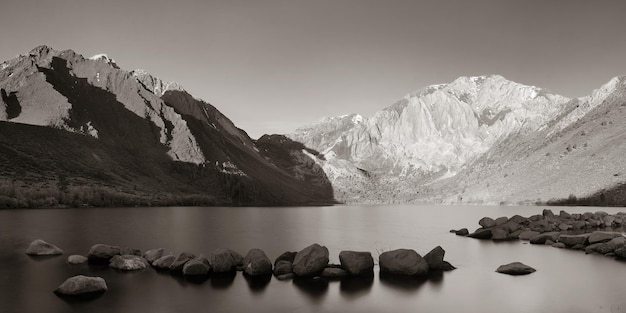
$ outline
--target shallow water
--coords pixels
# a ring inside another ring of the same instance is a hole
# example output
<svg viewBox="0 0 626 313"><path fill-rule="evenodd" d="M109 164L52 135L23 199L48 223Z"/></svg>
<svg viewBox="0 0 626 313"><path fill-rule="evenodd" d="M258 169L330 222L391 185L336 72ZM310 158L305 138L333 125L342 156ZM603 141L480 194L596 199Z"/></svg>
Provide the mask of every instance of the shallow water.
<svg viewBox="0 0 626 313"><path fill-rule="evenodd" d="M622 312L626 312L626 264L609 258L543 246L528 245L520 241L497 243L460 237L449 233L450 229L466 227L472 230L478 227L477 222L483 216L497 217L518 214L525 216L541 213L542 207L448 206L335 206L329 207L234 208L144 208L28 210L0 211L0 312L262 312ZM92 244L101 243L138 248L144 250L161 247L175 254L184 251L207 254L215 248L231 248L245 254L251 248L262 248L272 260L286 250L296 251L315 242L329 247L331 262L338 263L338 253L343 250L371 251L375 259L381 252L399 248L411 248L423 255L439 244L446 250L446 259L459 269L425 281L399 281L380 278L376 267L374 279L337 281L328 283L318 282L279 281L273 278L269 282L249 281L239 273L232 277L214 277L202 283L195 283L150 269L131 273L123 273L107 268L84 265L70 265L65 262L70 254L86 254ZM104 277L110 290L97 299L86 302L69 302L55 296L52 291L67 278L79 274ZM64 249L65 254L59 257L33 258L23 254L30 241L39 237ZM495 273L497 266L518 260L536 268L537 272L527 276L516 277ZM572 213L601 210L597 208L554 208L555 213L562 209ZM601 208L615 214L620 208Z"/></svg>

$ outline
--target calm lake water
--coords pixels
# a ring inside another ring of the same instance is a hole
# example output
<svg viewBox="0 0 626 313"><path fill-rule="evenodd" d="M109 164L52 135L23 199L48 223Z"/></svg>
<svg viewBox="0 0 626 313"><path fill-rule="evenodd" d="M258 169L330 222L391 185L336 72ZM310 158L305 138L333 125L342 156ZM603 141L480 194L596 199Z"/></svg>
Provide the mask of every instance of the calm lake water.
<svg viewBox="0 0 626 313"><path fill-rule="evenodd" d="M483 216L497 217L518 214L525 216L541 213L541 207L447 206L336 206L332 207L234 208L191 207L175 208L57 209L0 211L0 312L317 312L626 312L626 264L609 258L579 252L513 242L497 243L460 237L449 233L449 229L466 227L472 230L478 227L477 222ZM250 282L239 273L232 277L212 278L202 283L195 283L150 269L129 273L87 265L70 265L65 262L70 254L86 254L93 243L102 243L142 249L163 248L175 254L184 251L207 254L215 248L231 248L245 255L250 248L262 248L272 260L287 250L296 251L316 242L329 247L331 262L339 263L338 255L341 250L371 251L376 261L380 252L401 248L411 248L423 255L439 244L446 250L446 259L458 269L427 281L390 281L379 278L377 266L373 280L305 284L288 281ZM110 289L101 297L88 302L68 302L57 297L51 292L67 278L79 274L102 276ZM66 251L62 257L32 258L24 254L29 242L38 238L54 243ZM516 277L495 273L497 266L518 260L536 268L537 272L527 276ZM619 212L620 208L563 208L570 213L601 210L611 213ZM562 209L552 207L555 213Z"/></svg>

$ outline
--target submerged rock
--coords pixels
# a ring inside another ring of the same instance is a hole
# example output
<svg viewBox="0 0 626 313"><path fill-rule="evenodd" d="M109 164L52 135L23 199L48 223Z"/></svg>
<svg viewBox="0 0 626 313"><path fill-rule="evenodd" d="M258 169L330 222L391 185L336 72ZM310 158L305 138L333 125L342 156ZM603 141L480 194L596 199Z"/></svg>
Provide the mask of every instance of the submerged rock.
<svg viewBox="0 0 626 313"><path fill-rule="evenodd" d="M145 259L139 256L133 255L116 255L111 258L109 265L112 269L113 268L126 271L131 271L145 269L149 263Z"/></svg>
<svg viewBox="0 0 626 313"><path fill-rule="evenodd" d="M68 258L67 262L70 264L80 264L84 263L88 261L88 258L84 256L80 255L70 255Z"/></svg>
<svg viewBox="0 0 626 313"><path fill-rule="evenodd" d="M496 272L511 275L526 275L532 273L536 271L535 269L529 266L519 262L514 262L504 265L503 265L497 268Z"/></svg>
<svg viewBox="0 0 626 313"><path fill-rule="evenodd" d="M374 264L373 258L370 252L343 251L341 251L339 255L339 259L342 267L351 275L359 275L371 273L373 272Z"/></svg>
<svg viewBox="0 0 626 313"><path fill-rule="evenodd" d="M59 255L63 254L63 250L56 246L57 245L52 244L40 239L35 239L37 240L32 241L28 247L25 252L27 255L38 256L46 256Z"/></svg>
<svg viewBox="0 0 626 313"><path fill-rule="evenodd" d="M59 296L66 296L85 297L98 295L105 292L108 288L104 279L100 277L92 277L79 275L67 279L56 289L54 291L55 294Z"/></svg>
<svg viewBox="0 0 626 313"><path fill-rule="evenodd" d="M408 249L398 249L391 251L383 252L379 257L380 272L384 274L388 274L412 276L422 276L428 274L429 268L427 263L416 251Z"/></svg>
<svg viewBox="0 0 626 313"><path fill-rule="evenodd" d="M297 253L294 259L293 266L293 271L297 276L304 277L314 276L321 273L329 262L329 252L327 248L318 244L312 244Z"/></svg>

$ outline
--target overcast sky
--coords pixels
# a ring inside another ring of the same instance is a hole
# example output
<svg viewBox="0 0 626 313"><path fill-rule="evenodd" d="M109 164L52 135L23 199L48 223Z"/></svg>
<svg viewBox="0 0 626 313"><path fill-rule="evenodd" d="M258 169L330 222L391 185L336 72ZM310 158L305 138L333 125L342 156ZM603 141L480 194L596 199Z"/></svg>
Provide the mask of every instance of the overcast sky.
<svg viewBox="0 0 626 313"><path fill-rule="evenodd" d="M5 0L0 4L3 13L0 19L0 60L6 60L45 43L58 50L71 49L87 57L105 52L125 70L142 68L166 81L178 81L192 94L214 105L254 138L264 133L286 133L327 116L355 113L370 116L410 92L431 84L449 82L460 76L498 74L517 82L542 87L569 97L585 96L613 77L626 74L626 1L528 0L434 1L400 0L246 0L200 1L60 0Z"/></svg>

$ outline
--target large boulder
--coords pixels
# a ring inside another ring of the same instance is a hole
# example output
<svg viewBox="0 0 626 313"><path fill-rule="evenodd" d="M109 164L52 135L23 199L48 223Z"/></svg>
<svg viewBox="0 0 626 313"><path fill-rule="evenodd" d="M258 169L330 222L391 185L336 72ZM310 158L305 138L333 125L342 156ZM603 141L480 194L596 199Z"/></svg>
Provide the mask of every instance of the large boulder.
<svg viewBox="0 0 626 313"><path fill-rule="evenodd" d="M173 255L166 255L154 261L152 264L153 267L159 270L168 270L172 264L176 259L177 258Z"/></svg>
<svg viewBox="0 0 626 313"><path fill-rule="evenodd" d="M490 229L477 229L476 231L472 233L467 235L467 237L478 239L491 239L492 235L492 230Z"/></svg>
<svg viewBox="0 0 626 313"><path fill-rule="evenodd" d="M374 264L373 258L370 252L343 251L340 251L339 258L342 268L345 269L348 274L353 275L357 275L368 274L373 272Z"/></svg>
<svg viewBox="0 0 626 313"><path fill-rule="evenodd" d="M273 271L272 270L272 263L263 250L257 249L251 249L245 257L243 261L244 265L244 273L251 276L258 276L271 275Z"/></svg>
<svg viewBox="0 0 626 313"><path fill-rule="evenodd" d="M444 262L445 251L442 247L438 246L437 246L429 252L423 257L427 264L428 264L429 270L435 270L440 271L444 270L445 267L446 269L446 264Z"/></svg>
<svg viewBox="0 0 626 313"><path fill-rule="evenodd" d="M133 255L116 255L111 258L109 265L112 269L113 268L125 271L131 271L145 269L149 263L145 259L139 256Z"/></svg>
<svg viewBox="0 0 626 313"><path fill-rule="evenodd" d="M106 283L104 279L100 277L92 277L79 275L66 279L57 289L53 290L56 295L61 296L86 297L98 295L104 292L108 289Z"/></svg>
<svg viewBox="0 0 626 313"><path fill-rule="evenodd" d="M189 252L182 252L182 253L178 255L174 261L172 263L169 268L172 271L182 271L183 268L185 264L186 263L197 256L193 253Z"/></svg>
<svg viewBox="0 0 626 313"><path fill-rule="evenodd" d="M212 269L216 273L222 273L231 272L236 270L236 265L232 255L230 251L226 249L217 249L213 250L209 256L209 263Z"/></svg>
<svg viewBox="0 0 626 313"><path fill-rule="evenodd" d="M496 221L489 217L484 217L479 220L479 225L483 228L490 228L496 226Z"/></svg>
<svg viewBox="0 0 626 313"><path fill-rule="evenodd" d="M154 249L146 251L143 256L147 261L151 264L156 260L162 257L164 253L164 249L162 248L157 248L159 249Z"/></svg>
<svg viewBox="0 0 626 313"><path fill-rule="evenodd" d="M572 235L561 234L558 238L558 242L560 242L568 246L572 247L580 244L581 245L585 244L589 235L590 234Z"/></svg>
<svg viewBox="0 0 626 313"><path fill-rule="evenodd" d="M120 247L116 246L112 246L103 244L94 244L90 249L87 257L90 263L108 263L112 257L116 255L120 255L121 251Z"/></svg>
<svg viewBox="0 0 626 313"><path fill-rule="evenodd" d="M70 255L68 258L67 262L70 264L80 264L84 263L88 261L87 257L80 255Z"/></svg>
<svg viewBox="0 0 626 313"><path fill-rule="evenodd" d="M536 271L535 269L529 266L519 262L514 262L509 264L503 265L497 268L496 272L505 274L514 275L526 275L532 273Z"/></svg>
<svg viewBox="0 0 626 313"><path fill-rule="evenodd" d="M25 252L27 255L38 256L46 256L59 255L63 254L63 250L56 246L57 245L52 244L40 239L35 239L37 240L32 241L28 247Z"/></svg>
<svg viewBox="0 0 626 313"><path fill-rule="evenodd" d="M599 243L603 242L607 242L614 238L619 237L623 237L622 233L617 232L595 231L589 235L588 240L589 244Z"/></svg>
<svg viewBox="0 0 626 313"><path fill-rule="evenodd" d="M496 219L495 218L495 222L496 226L500 226L505 224L510 220L506 217L500 217Z"/></svg>
<svg viewBox="0 0 626 313"><path fill-rule="evenodd" d="M183 275L188 276L204 276L208 275L211 270L210 264L206 257L200 256L190 260L184 264L182 271Z"/></svg>
<svg viewBox="0 0 626 313"><path fill-rule="evenodd" d="M530 239L530 243L533 244L545 244L547 240L548 241L556 242L560 234L559 232L547 232L538 235Z"/></svg>
<svg viewBox="0 0 626 313"><path fill-rule="evenodd" d="M429 268L427 263L416 251L408 249L398 249L390 251L384 252L379 256L380 273L384 274L388 274L412 276L422 276L428 274Z"/></svg>
<svg viewBox="0 0 626 313"><path fill-rule="evenodd" d="M304 277L316 276L321 273L329 262L329 252L327 248L318 244L312 244L297 253L294 259L293 266L293 271L297 276Z"/></svg>

